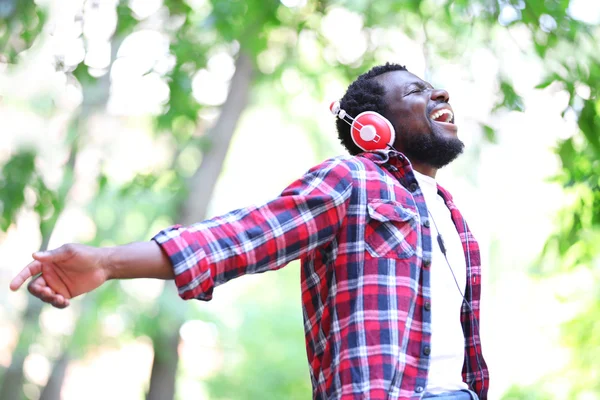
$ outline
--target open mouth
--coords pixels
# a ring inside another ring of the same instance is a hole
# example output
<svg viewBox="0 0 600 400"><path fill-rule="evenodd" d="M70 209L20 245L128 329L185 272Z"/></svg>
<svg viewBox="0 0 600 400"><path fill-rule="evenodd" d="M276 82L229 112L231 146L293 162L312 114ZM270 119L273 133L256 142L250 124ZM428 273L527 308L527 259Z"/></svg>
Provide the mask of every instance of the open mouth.
<svg viewBox="0 0 600 400"><path fill-rule="evenodd" d="M430 119L431 119L436 122L449 123L453 124L454 122L454 117L453 113L450 109L446 108L444 108L434 112L430 115Z"/></svg>

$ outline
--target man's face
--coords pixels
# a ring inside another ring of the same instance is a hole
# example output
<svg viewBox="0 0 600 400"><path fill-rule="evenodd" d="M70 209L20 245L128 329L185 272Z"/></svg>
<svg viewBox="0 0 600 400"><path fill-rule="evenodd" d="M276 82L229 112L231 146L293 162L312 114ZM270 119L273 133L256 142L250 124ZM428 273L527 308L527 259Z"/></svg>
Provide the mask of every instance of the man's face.
<svg viewBox="0 0 600 400"><path fill-rule="evenodd" d="M396 131L396 136L394 147L405 154L412 162L420 162L439 169L451 162L462 152L464 145L458 138L453 111L448 103L449 95L445 90L435 89L428 83L406 71L394 71L383 74L376 78L385 88L385 99L388 111L388 116Z"/></svg>

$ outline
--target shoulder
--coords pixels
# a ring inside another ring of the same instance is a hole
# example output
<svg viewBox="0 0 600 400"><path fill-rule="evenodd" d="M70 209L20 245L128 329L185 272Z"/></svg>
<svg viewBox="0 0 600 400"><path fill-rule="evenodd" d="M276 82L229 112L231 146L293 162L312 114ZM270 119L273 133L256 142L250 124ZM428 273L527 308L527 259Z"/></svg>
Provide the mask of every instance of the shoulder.
<svg viewBox="0 0 600 400"><path fill-rule="evenodd" d="M334 157L325 160L318 164L312 167L307 171L306 175L325 174L331 174L344 176L350 174L353 168L351 167L352 161L353 156L345 155L342 155Z"/></svg>
<svg viewBox="0 0 600 400"><path fill-rule="evenodd" d="M307 171L302 176L287 187L282 194L286 195L291 194L302 194L318 192L331 193L350 193L356 185L358 175L356 172L357 169L355 157L348 155L341 155L327 159L312 167Z"/></svg>
<svg viewBox="0 0 600 400"><path fill-rule="evenodd" d="M340 172L345 171L353 176L357 172L371 170L382 170L381 164L378 159L373 159L373 156L369 154L362 154L360 155L341 155L330 158L311 168L308 172L327 170L325 171L334 170Z"/></svg>
<svg viewBox="0 0 600 400"><path fill-rule="evenodd" d="M386 174L381 165L370 159L362 155L352 156L354 155L341 155L324 160L319 164L314 166L307 171L302 180L306 182L311 181L313 185L314 182L323 181L330 183L336 182L337 187L345 186L362 187L366 185L368 181L378 181L384 179Z"/></svg>

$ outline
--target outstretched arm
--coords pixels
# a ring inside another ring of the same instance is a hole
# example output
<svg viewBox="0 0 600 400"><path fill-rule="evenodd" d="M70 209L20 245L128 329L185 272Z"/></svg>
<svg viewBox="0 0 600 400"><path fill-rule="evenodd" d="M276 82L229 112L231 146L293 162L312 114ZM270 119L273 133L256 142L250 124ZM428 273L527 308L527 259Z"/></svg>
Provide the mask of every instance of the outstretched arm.
<svg viewBox="0 0 600 400"><path fill-rule="evenodd" d="M330 160L312 169L300 179L290 185L279 197L261 206L242 209L187 227L174 226L161 232L150 241L109 248L98 248L75 244L64 245L54 250L33 254L34 260L11 282L10 289L15 290L33 276L28 288L31 294L59 308L67 307L70 299L99 287L108 279L149 278L174 279L182 298L210 300L214 287L238 276L277 269L327 243L334 238L347 211L346 207L352 190L350 169L341 160Z"/></svg>
<svg viewBox="0 0 600 400"><path fill-rule="evenodd" d="M174 275L170 261L155 241L149 241L108 248L98 248L77 244L67 244L53 250L33 253L34 260L21 271L12 281L10 285L11 290L17 290L29 279L33 277L28 286L29 293L58 308L63 308L69 306L69 299L88 292L100 286L109 279L151 278L166 279L173 279Z"/></svg>
<svg viewBox="0 0 600 400"><path fill-rule="evenodd" d="M276 199L261 205L244 208L186 227L174 226L159 233L154 238L171 260L180 297L186 299L211 300L215 287L239 276L276 270L283 267L291 261L304 258L321 246L325 246L335 238L346 217L353 187L352 171L344 159L331 159L311 169L301 178L290 185Z"/></svg>

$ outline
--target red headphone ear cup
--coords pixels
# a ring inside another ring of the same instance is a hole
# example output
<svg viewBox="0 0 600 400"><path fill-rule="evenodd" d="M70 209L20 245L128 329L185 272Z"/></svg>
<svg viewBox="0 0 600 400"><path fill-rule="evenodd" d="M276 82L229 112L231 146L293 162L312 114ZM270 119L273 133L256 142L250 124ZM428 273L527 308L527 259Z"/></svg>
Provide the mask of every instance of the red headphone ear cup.
<svg viewBox="0 0 600 400"><path fill-rule="evenodd" d="M389 120L384 117L380 114L372 111L366 111L356 116L351 126L351 137L355 144L364 151L372 151L386 149L388 145L393 146L395 139L395 131ZM375 131L374 137L370 134L373 129L368 127L373 127Z"/></svg>

